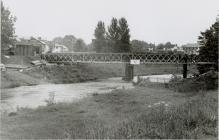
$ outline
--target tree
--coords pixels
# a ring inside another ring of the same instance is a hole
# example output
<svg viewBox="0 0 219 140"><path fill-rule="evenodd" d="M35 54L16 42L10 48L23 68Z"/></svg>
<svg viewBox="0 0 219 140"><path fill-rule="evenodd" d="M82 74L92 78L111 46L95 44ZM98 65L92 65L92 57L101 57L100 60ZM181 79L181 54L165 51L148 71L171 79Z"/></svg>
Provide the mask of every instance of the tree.
<svg viewBox="0 0 219 140"><path fill-rule="evenodd" d="M119 19L119 22L116 18L112 18L111 23L111 24L108 28L107 36L108 46L112 52L130 52L130 34L129 35L130 29L128 28L128 24L126 19L124 18Z"/></svg>
<svg viewBox="0 0 219 140"><path fill-rule="evenodd" d="M108 26L107 39L108 50L111 52L117 52L117 48L119 41L119 31L118 20L116 18L112 18L111 23L111 24L112 25Z"/></svg>
<svg viewBox="0 0 219 140"><path fill-rule="evenodd" d="M107 47L106 40L106 32L104 22L100 21L99 21L96 28L94 33L95 39L93 41L94 51L99 52L106 52L108 51L106 45Z"/></svg>
<svg viewBox="0 0 219 140"><path fill-rule="evenodd" d="M129 35L130 30L128 26L127 20L125 18L121 18L119 21L119 26L118 30L119 38L119 47L118 45L119 49L118 47L117 52L130 52L131 48L130 45L131 47L130 42L130 33Z"/></svg>
<svg viewBox="0 0 219 140"><path fill-rule="evenodd" d="M68 47L69 50L72 51L76 42L77 39L76 38L74 35L65 35L64 38L60 37L58 37L54 38L52 42L55 44L56 43L63 45L66 45L64 46Z"/></svg>
<svg viewBox="0 0 219 140"><path fill-rule="evenodd" d="M198 41L201 47L200 46L199 56L202 62L203 61L210 60L211 62L215 62L215 64L211 65L197 65L198 69L201 74L206 72L210 70L211 67L218 71L218 46L219 26L219 21L216 21L211 27L204 32L201 32L201 34L198 38Z"/></svg>
<svg viewBox="0 0 219 140"><path fill-rule="evenodd" d="M77 39L73 49L74 52L82 52L87 50L87 48L85 42L81 39Z"/></svg>
<svg viewBox="0 0 219 140"><path fill-rule="evenodd" d="M173 47L177 45L175 44L170 43L172 42L166 42L165 44L161 43L157 45L156 49L159 50L163 50L161 51L166 50L173 48Z"/></svg>
<svg viewBox="0 0 219 140"><path fill-rule="evenodd" d="M64 45L69 48L70 51L72 51L75 43L76 43L76 39L77 40L75 36L71 35L65 35L63 39L63 45Z"/></svg>
<svg viewBox="0 0 219 140"><path fill-rule="evenodd" d="M11 15L11 13L8 8L5 8L2 1L1 2L1 45L2 45L1 49L4 50L11 49L12 47L10 46L14 46L15 40L15 29L14 24L16 21L16 17Z"/></svg>
<svg viewBox="0 0 219 140"><path fill-rule="evenodd" d="M149 48L153 48L154 50L155 46L155 45L151 43L150 44L144 41L136 40L132 40L131 43L131 51L134 52L145 52L149 51Z"/></svg>

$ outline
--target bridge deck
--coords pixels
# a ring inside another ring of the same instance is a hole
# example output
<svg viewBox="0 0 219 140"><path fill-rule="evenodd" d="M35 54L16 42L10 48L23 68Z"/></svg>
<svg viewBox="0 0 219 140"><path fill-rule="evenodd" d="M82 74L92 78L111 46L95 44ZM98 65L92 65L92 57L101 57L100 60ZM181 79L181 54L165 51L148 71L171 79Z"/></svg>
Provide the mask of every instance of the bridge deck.
<svg viewBox="0 0 219 140"><path fill-rule="evenodd" d="M82 52L78 53L56 53L42 54L40 58L50 63L75 63L79 62L84 63L130 63L130 60L135 59L139 59L141 64L183 64L187 63L188 64L214 64L214 61L208 59L204 60L201 61L199 56L197 55L189 55L173 53L94 53Z"/></svg>

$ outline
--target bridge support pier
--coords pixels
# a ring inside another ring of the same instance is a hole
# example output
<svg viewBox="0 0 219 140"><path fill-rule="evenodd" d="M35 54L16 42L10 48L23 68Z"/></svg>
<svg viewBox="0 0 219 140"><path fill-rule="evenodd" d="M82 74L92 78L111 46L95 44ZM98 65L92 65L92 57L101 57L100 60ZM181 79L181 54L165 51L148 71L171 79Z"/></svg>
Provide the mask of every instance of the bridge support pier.
<svg viewBox="0 0 219 140"><path fill-rule="evenodd" d="M187 78L187 64L183 64L183 78Z"/></svg>
<svg viewBox="0 0 219 140"><path fill-rule="evenodd" d="M183 59L184 60L183 69L183 78L187 78L187 67L188 63L187 65L188 57L186 54Z"/></svg>
<svg viewBox="0 0 219 140"><path fill-rule="evenodd" d="M127 81L131 81L133 79L134 75L134 65L129 64L125 64L125 75L124 80Z"/></svg>

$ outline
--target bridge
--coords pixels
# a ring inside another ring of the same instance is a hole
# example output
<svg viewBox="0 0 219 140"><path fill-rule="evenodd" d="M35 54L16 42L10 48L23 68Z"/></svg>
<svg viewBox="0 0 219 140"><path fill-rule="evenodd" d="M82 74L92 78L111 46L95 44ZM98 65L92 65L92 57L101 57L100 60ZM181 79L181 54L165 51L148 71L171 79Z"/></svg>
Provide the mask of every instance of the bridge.
<svg viewBox="0 0 219 140"><path fill-rule="evenodd" d="M133 77L133 65L130 64L130 60L138 60L139 64L178 64L176 65L182 64L183 66L183 77L186 78L187 72L187 64L214 64L214 61L211 59L201 60L199 56L197 55L190 55L179 53L149 53L151 52L143 53L100 53L80 52L75 52L73 53L53 53L43 54L41 55L41 59L46 61L49 63L126 63L126 69L125 71L127 79L132 79Z"/></svg>

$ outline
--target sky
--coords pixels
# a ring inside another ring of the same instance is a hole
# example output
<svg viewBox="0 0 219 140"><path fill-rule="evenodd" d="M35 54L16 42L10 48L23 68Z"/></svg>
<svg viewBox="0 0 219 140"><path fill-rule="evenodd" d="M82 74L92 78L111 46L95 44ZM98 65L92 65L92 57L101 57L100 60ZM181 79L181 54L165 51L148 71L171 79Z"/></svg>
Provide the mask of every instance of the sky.
<svg viewBox="0 0 219 140"><path fill-rule="evenodd" d="M180 45L188 43L196 43L201 31L204 31L212 25L216 20L217 15L219 15L219 0L3 0L4 5L9 8L13 15L17 17L17 20L15 24L15 32L18 37L25 37L32 36L37 37L41 36L43 39L51 40L55 37L69 35L69 34L73 35L77 38L82 38L88 45L94 37L94 30L99 20L103 21L109 27L112 17L120 18L124 16L127 20L130 28L131 39L143 40L150 43L156 43L154 44L164 43L168 41Z"/></svg>

